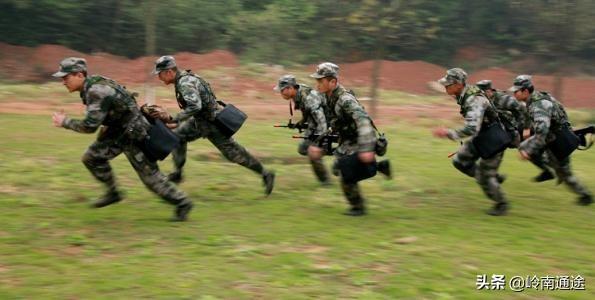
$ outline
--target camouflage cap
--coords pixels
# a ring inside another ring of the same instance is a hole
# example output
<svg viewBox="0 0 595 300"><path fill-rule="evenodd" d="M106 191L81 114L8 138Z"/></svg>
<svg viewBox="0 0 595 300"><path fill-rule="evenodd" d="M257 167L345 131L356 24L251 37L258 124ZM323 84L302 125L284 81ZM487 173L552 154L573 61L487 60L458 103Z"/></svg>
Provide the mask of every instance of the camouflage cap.
<svg viewBox="0 0 595 300"><path fill-rule="evenodd" d="M310 77L318 79L328 77L332 77L337 78L338 76L339 68L340 67L335 64L330 62L324 62L326 63L322 63L317 66L316 72L311 74Z"/></svg>
<svg viewBox="0 0 595 300"><path fill-rule="evenodd" d="M481 80L476 83L476 86L480 88L480 89L484 91L488 90L492 90L492 81L490 80Z"/></svg>
<svg viewBox="0 0 595 300"><path fill-rule="evenodd" d="M437 81L444 86L448 86L457 83L466 83L467 75L467 74L463 69L459 68L454 68L447 70L446 75L442 78Z"/></svg>
<svg viewBox="0 0 595 300"><path fill-rule="evenodd" d="M292 86L296 86L297 84L296 78L292 75L283 75L283 76L279 78L278 83L274 88L274 92L275 91L279 92L288 87Z"/></svg>
<svg viewBox="0 0 595 300"><path fill-rule="evenodd" d="M54 77L61 78L71 73L87 71L86 59L82 58L73 57L69 57L62 60L59 65L59 71L51 75Z"/></svg>
<svg viewBox="0 0 595 300"><path fill-rule="evenodd" d="M513 81L513 86L508 90L513 93L521 89L533 87L533 84L531 80L533 78L529 75L518 75Z"/></svg>
<svg viewBox="0 0 595 300"><path fill-rule="evenodd" d="M155 64L155 68L153 72L151 73L156 74L157 74L161 72L162 71L167 70L173 68L177 66L175 60L176 59L172 56L166 55L167 56L162 56L156 60Z"/></svg>

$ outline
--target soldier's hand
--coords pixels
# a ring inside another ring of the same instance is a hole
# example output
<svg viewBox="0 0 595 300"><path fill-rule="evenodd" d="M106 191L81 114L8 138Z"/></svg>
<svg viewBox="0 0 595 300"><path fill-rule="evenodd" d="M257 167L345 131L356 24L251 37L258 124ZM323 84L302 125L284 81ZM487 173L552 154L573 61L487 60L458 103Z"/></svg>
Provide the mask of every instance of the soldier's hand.
<svg viewBox="0 0 595 300"><path fill-rule="evenodd" d="M519 150L520 158L523 160L529 160L530 158L529 154L525 151L523 150Z"/></svg>
<svg viewBox="0 0 595 300"><path fill-rule="evenodd" d="M443 127L438 127L440 128L435 128L432 132L432 133L435 137L442 138L447 138L448 136L448 129Z"/></svg>
<svg viewBox="0 0 595 300"><path fill-rule="evenodd" d="M323 154L323 149L319 147L311 145L310 145L307 150L309 158L315 160L317 160L321 158Z"/></svg>
<svg viewBox="0 0 595 300"><path fill-rule="evenodd" d="M173 123L165 123L166 126L170 129L174 129L178 127L178 123L177 123L171 122Z"/></svg>
<svg viewBox="0 0 595 300"><path fill-rule="evenodd" d="M530 129L524 129L523 132L523 140L525 140L531 136Z"/></svg>
<svg viewBox="0 0 595 300"><path fill-rule="evenodd" d="M363 162L364 163L370 163L374 162L375 158L375 152L371 151L367 152L359 152L358 155L359 160Z"/></svg>
<svg viewBox="0 0 595 300"><path fill-rule="evenodd" d="M63 111L58 112L54 112L52 116L53 125L56 127L63 127L64 120L66 119L66 115Z"/></svg>

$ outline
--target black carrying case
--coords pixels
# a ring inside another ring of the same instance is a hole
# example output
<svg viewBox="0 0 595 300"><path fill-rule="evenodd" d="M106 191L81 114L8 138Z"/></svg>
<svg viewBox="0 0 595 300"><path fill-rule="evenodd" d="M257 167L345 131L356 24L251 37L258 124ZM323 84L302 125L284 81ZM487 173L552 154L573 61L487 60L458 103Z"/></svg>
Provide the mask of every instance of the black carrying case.
<svg viewBox="0 0 595 300"><path fill-rule="evenodd" d="M358 152L352 154L340 157L338 160L337 165L340 171L342 179L345 183L356 183L362 180L370 178L375 176L377 172L377 165L376 161L369 163L370 164L361 162L358 156Z"/></svg>
<svg viewBox="0 0 595 300"><path fill-rule="evenodd" d="M220 129L222 133L228 137L233 136L240 128L243 124L247 118L247 115L233 105L224 103L223 101L217 100L217 104L218 103L223 106L223 109L217 113L215 117L214 124Z"/></svg>
<svg viewBox="0 0 595 300"><path fill-rule="evenodd" d="M479 133L472 139L472 143L479 155L483 159L488 159L493 157L497 154L503 151L511 144L512 140L510 133L506 131L500 122L493 122L486 126L482 126Z"/></svg>
<svg viewBox="0 0 595 300"><path fill-rule="evenodd" d="M152 161L163 160L175 149L180 145L180 138L159 119L154 119L150 128L147 133L147 137L142 141L141 146L143 152L148 159Z"/></svg>

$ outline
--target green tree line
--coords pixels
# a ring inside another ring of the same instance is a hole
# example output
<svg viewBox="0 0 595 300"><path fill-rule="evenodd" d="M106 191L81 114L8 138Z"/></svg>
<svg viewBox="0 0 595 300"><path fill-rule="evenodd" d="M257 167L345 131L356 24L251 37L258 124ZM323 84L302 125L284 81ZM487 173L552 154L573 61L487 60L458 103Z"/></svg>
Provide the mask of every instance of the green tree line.
<svg viewBox="0 0 595 300"><path fill-rule="evenodd" d="M249 60L276 63L310 63L333 56L341 60L357 60L374 58L399 59L421 59L445 64L459 48L472 45L486 45L501 49L504 56L526 52L550 62L564 58L591 59L595 57L595 1L589 0L477 0L450 0L446 1L424 0L362 0L358 1L282 0L180 0L158 1L118 0L88 1L60 0L0 0L0 41L18 45L59 44L84 52L102 51L135 58L146 53L147 26L146 22L150 15L155 22L156 53L173 53L179 51L204 52L216 49L228 49Z"/></svg>

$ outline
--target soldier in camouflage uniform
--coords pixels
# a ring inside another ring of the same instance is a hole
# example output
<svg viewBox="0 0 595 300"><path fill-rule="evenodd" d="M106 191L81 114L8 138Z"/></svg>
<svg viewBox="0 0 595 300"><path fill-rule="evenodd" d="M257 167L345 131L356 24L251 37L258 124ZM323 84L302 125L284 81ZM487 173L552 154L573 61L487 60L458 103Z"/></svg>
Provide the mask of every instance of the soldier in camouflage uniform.
<svg viewBox="0 0 595 300"><path fill-rule="evenodd" d="M146 138L147 132L151 125L140 112L133 95L124 88L111 79L97 75L87 76L86 62L83 58L69 57L60 62L60 70L52 75L61 79L70 92L79 91L83 102L86 106L86 115L84 119L80 120L68 118L64 113L54 113L53 118L54 125L82 133L93 133L102 125L97 139L87 150L82 158L84 164L95 178L106 185L108 190L107 194L94 203L93 207L99 208L118 202L122 199L121 194L117 190L115 177L108 162L120 154L124 153L144 184L152 191L171 204L176 205L174 221L184 221L192 208L192 203L183 192L177 189L176 185L170 182L165 175L160 172L156 163L148 160L144 153L138 145Z"/></svg>
<svg viewBox="0 0 595 300"><path fill-rule="evenodd" d="M482 126L487 126L498 121L497 110L486 97L482 90L475 86L466 84L467 75L465 71L459 68L448 69L445 76L438 81L445 87L447 93L455 98L461 109L460 113L465 119L464 127L457 129L436 128L433 133L437 137L455 140L476 136ZM498 169L502 161L503 151L488 159L481 159L470 138L463 143L453 159L453 165L464 174L474 178L488 197L495 202L494 207L487 212L491 215L498 216L506 214L508 207L508 203L500 185L503 178L498 176ZM475 163L479 160L479 164Z"/></svg>
<svg viewBox="0 0 595 300"><path fill-rule="evenodd" d="M225 135L213 122L216 115L221 109L218 105L216 97L209 84L203 79L189 70L185 71L178 70L175 60L172 56L163 56L156 60L154 74L158 74L160 80L167 84L174 84L177 102L182 111L172 118L165 110L157 110L153 112L152 116L160 119L169 124L176 124L174 131L181 139L181 146L172 152L175 170L169 177L173 182L180 182L182 178L182 169L186 161L187 143L200 138L207 138L229 160L245 167L262 176L265 187L265 194L268 195L273 191L275 172L266 170L260 162L232 138Z"/></svg>
<svg viewBox="0 0 595 300"><path fill-rule="evenodd" d="M294 109L299 109L302 113L302 119L292 127L297 128L303 128L304 124L308 125L303 133L306 138L298 147L298 153L302 155L308 155L311 164L314 172L319 181L324 185L330 185L329 176L322 159L323 151L319 146L314 143L315 136L319 136L327 131L327 127L326 118L324 112L324 97L314 90L306 85L298 83L293 75L284 75L279 80L274 90L280 93L283 98L289 101L293 101ZM293 115L292 103L290 102L290 114Z"/></svg>
<svg viewBox="0 0 595 300"><path fill-rule="evenodd" d="M481 80L475 84L483 91L488 99L493 103L497 110L501 121L509 132L514 132L515 136L514 135L512 146L517 148L522 138L523 130L528 127L528 116L526 107L524 103L517 100L512 96L503 91L500 91L493 88L491 80Z"/></svg>
<svg viewBox="0 0 595 300"><path fill-rule="evenodd" d="M520 154L523 159L530 160L537 165L546 169L553 169L559 180L564 183L577 194L579 195L578 204L584 205L588 205L593 202L592 195L578 180L572 173L570 165L570 156L558 161L556 157L548 148L548 144L556 139L556 132L565 127L571 126L567 115L561 103L548 93L535 90L530 75L519 75L514 79L513 84L510 90L514 95L517 100L525 102L530 116L532 136L522 142L519 147Z"/></svg>
<svg viewBox="0 0 595 300"><path fill-rule="evenodd" d="M333 132L339 134L339 144L334 153L337 159L357 152L360 160L365 163L371 163L375 162L376 133L371 119L363 107L356 98L352 92L348 90L338 83L338 73L339 67L333 63L327 62L318 65L316 72L309 76L317 80L317 90L326 97L326 111L328 126L332 128ZM365 201L361 194L357 183L347 183L341 179L341 186L344 194L351 206L351 208L344 214L352 216L361 216L366 214ZM378 170L390 178L390 169L389 160L378 162Z"/></svg>

